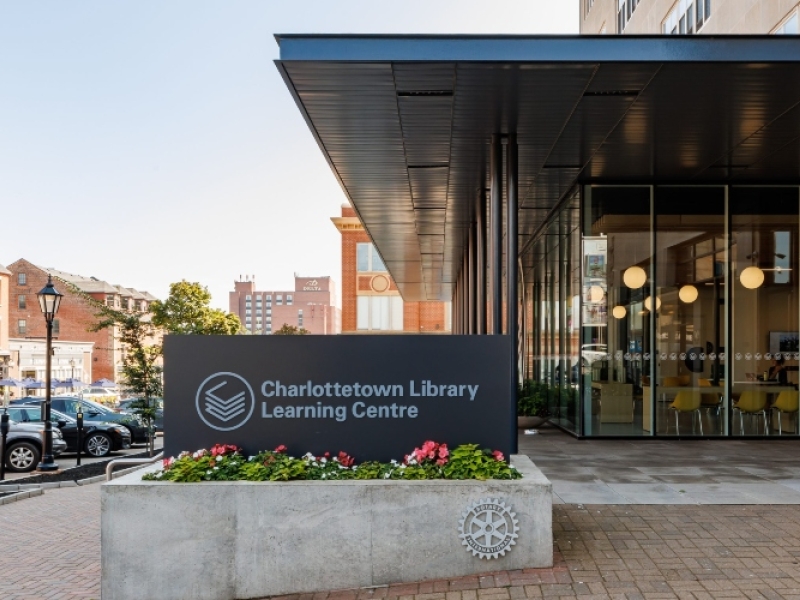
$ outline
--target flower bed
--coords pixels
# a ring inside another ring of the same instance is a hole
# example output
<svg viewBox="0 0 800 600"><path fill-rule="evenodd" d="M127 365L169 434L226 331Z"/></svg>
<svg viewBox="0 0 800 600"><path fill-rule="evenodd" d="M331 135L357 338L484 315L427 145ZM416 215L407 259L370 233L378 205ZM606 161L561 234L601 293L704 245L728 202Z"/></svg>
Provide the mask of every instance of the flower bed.
<svg viewBox="0 0 800 600"><path fill-rule="evenodd" d="M282 481L305 480L369 480L380 479L403 480L435 480L439 479L458 480L518 479L523 476L511 465L506 463L502 452L481 448L475 444L460 445L451 451L445 444L427 440L421 447L416 448L401 461L392 460L388 463L373 461L355 464L355 459L342 451L332 457L329 452L320 457L308 453L298 458L287 454L287 448L282 445L271 451L264 451L245 459L237 446L217 444L209 450L202 449L193 453L183 452L177 457L168 458L163 461L162 470L144 475L142 480L151 481L197 482L206 481Z"/></svg>

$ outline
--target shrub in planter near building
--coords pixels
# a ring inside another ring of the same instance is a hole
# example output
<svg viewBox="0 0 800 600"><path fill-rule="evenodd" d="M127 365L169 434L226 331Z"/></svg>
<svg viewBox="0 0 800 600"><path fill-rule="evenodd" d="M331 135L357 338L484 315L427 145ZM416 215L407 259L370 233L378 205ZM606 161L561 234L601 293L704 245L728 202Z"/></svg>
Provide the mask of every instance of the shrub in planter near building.
<svg viewBox="0 0 800 600"><path fill-rule="evenodd" d="M161 471L144 475L143 480L183 482L228 481L355 480L378 479L411 480L447 479L456 480L517 479L522 476L515 468L507 463L501 452L482 449L476 444L461 445L450 451L446 444L427 441L420 447L415 449L400 462L393 460L388 463L369 461L356 465L354 458L343 452L331 457L330 452L318 457L308 453L298 458L287 454L287 448L282 445L271 451L264 451L246 459L237 446L217 444L209 450L202 449L193 453L183 452L177 457L164 459Z"/></svg>
<svg viewBox="0 0 800 600"><path fill-rule="evenodd" d="M549 390L547 384L542 383L526 379L518 391L517 409L518 417L518 426L522 428L538 427L549 419L548 400L548 394Z"/></svg>

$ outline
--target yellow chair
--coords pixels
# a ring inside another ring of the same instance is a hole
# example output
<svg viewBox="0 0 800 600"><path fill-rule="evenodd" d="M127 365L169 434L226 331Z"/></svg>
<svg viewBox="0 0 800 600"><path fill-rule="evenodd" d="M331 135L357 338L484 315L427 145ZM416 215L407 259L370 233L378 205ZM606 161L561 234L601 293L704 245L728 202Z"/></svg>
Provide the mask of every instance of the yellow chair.
<svg viewBox="0 0 800 600"><path fill-rule="evenodd" d="M770 410L777 410L778 412L779 435L782 435L782 413L795 414L795 431L797 431L797 419L798 411L800 411L800 393L797 391L781 391Z"/></svg>
<svg viewBox="0 0 800 600"><path fill-rule="evenodd" d="M705 392L701 393L701 407L706 410L706 414L710 417L711 410L715 410L717 419L719 420L720 412L722 406L723 398L722 393L716 391L714 392ZM698 378L698 384L700 388L707 388L712 387L711 380L704 378Z"/></svg>
<svg viewBox="0 0 800 600"><path fill-rule="evenodd" d="M663 387L678 387L682 385L680 382L680 378L678 377L666 376L668 377L663 377L662 382Z"/></svg>
<svg viewBox="0 0 800 600"><path fill-rule="evenodd" d="M755 416L759 415L763 416L765 436L767 433L767 418L766 414L767 402L766 392L750 390L746 390L741 393L739 400L733 405L733 409L738 410L740 417L740 435L744 435L743 419L743 415L747 414Z"/></svg>
<svg viewBox="0 0 800 600"><path fill-rule="evenodd" d="M689 386L691 383L691 375L681 375L677 377L680 386Z"/></svg>
<svg viewBox="0 0 800 600"><path fill-rule="evenodd" d="M675 411L676 434L679 434L679 413L685 412L696 414L699 425L701 435L703 435L703 429L700 411L701 401L701 396L699 391L693 390L679 391L669 408ZM694 417L692 415L692 423L693 433L695 432Z"/></svg>

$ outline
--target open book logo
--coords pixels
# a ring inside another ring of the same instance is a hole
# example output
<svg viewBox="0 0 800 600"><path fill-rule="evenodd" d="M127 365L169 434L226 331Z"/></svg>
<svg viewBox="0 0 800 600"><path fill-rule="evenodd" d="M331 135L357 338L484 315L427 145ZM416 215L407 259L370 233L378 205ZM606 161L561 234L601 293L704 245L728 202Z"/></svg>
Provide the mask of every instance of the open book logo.
<svg viewBox="0 0 800 600"><path fill-rule="evenodd" d="M229 431L239 428L249 420L255 408L255 398L252 388L246 380L237 374L228 372L221 372L210 376L199 386L196 398L196 408L201 419L210 427L219 431Z"/></svg>

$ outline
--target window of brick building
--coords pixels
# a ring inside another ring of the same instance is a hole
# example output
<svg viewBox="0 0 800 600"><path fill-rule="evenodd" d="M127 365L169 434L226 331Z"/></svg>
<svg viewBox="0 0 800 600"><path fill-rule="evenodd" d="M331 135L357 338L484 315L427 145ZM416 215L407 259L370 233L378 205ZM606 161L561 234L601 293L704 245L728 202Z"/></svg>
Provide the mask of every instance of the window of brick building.
<svg viewBox="0 0 800 600"><path fill-rule="evenodd" d="M26 285L27 281L27 278L26 273L19 273L18 276L18 284L21 285Z"/></svg>
<svg viewBox="0 0 800 600"><path fill-rule="evenodd" d="M293 303L293 297L291 294L287 294L286 300L286 304L288 305L292 305Z"/></svg>
<svg viewBox="0 0 800 600"><path fill-rule="evenodd" d="M357 330L403 331L403 302L401 296L357 296Z"/></svg>
<svg viewBox="0 0 800 600"><path fill-rule="evenodd" d="M110 294L106 296L106 305L110 307L114 307L114 295Z"/></svg>
<svg viewBox="0 0 800 600"><path fill-rule="evenodd" d="M19 295L18 300L18 308L21 309L26 309L26 296L24 295Z"/></svg>
<svg viewBox="0 0 800 600"><path fill-rule="evenodd" d="M357 243L357 271L364 272L386 272L387 270L380 256L372 243Z"/></svg>
<svg viewBox="0 0 800 600"><path fill-rule="evenodd" d="M26 335L27 333L27 324L25 319L19 319L18 322L18 334L21 335Z"/></svg>
<svg viewBox="0 0 800 600"><path fill-rule="evenodd" d="M276 295L276 304L278 305L282 305L283 301L283 299L282 295Z"/></svg>

